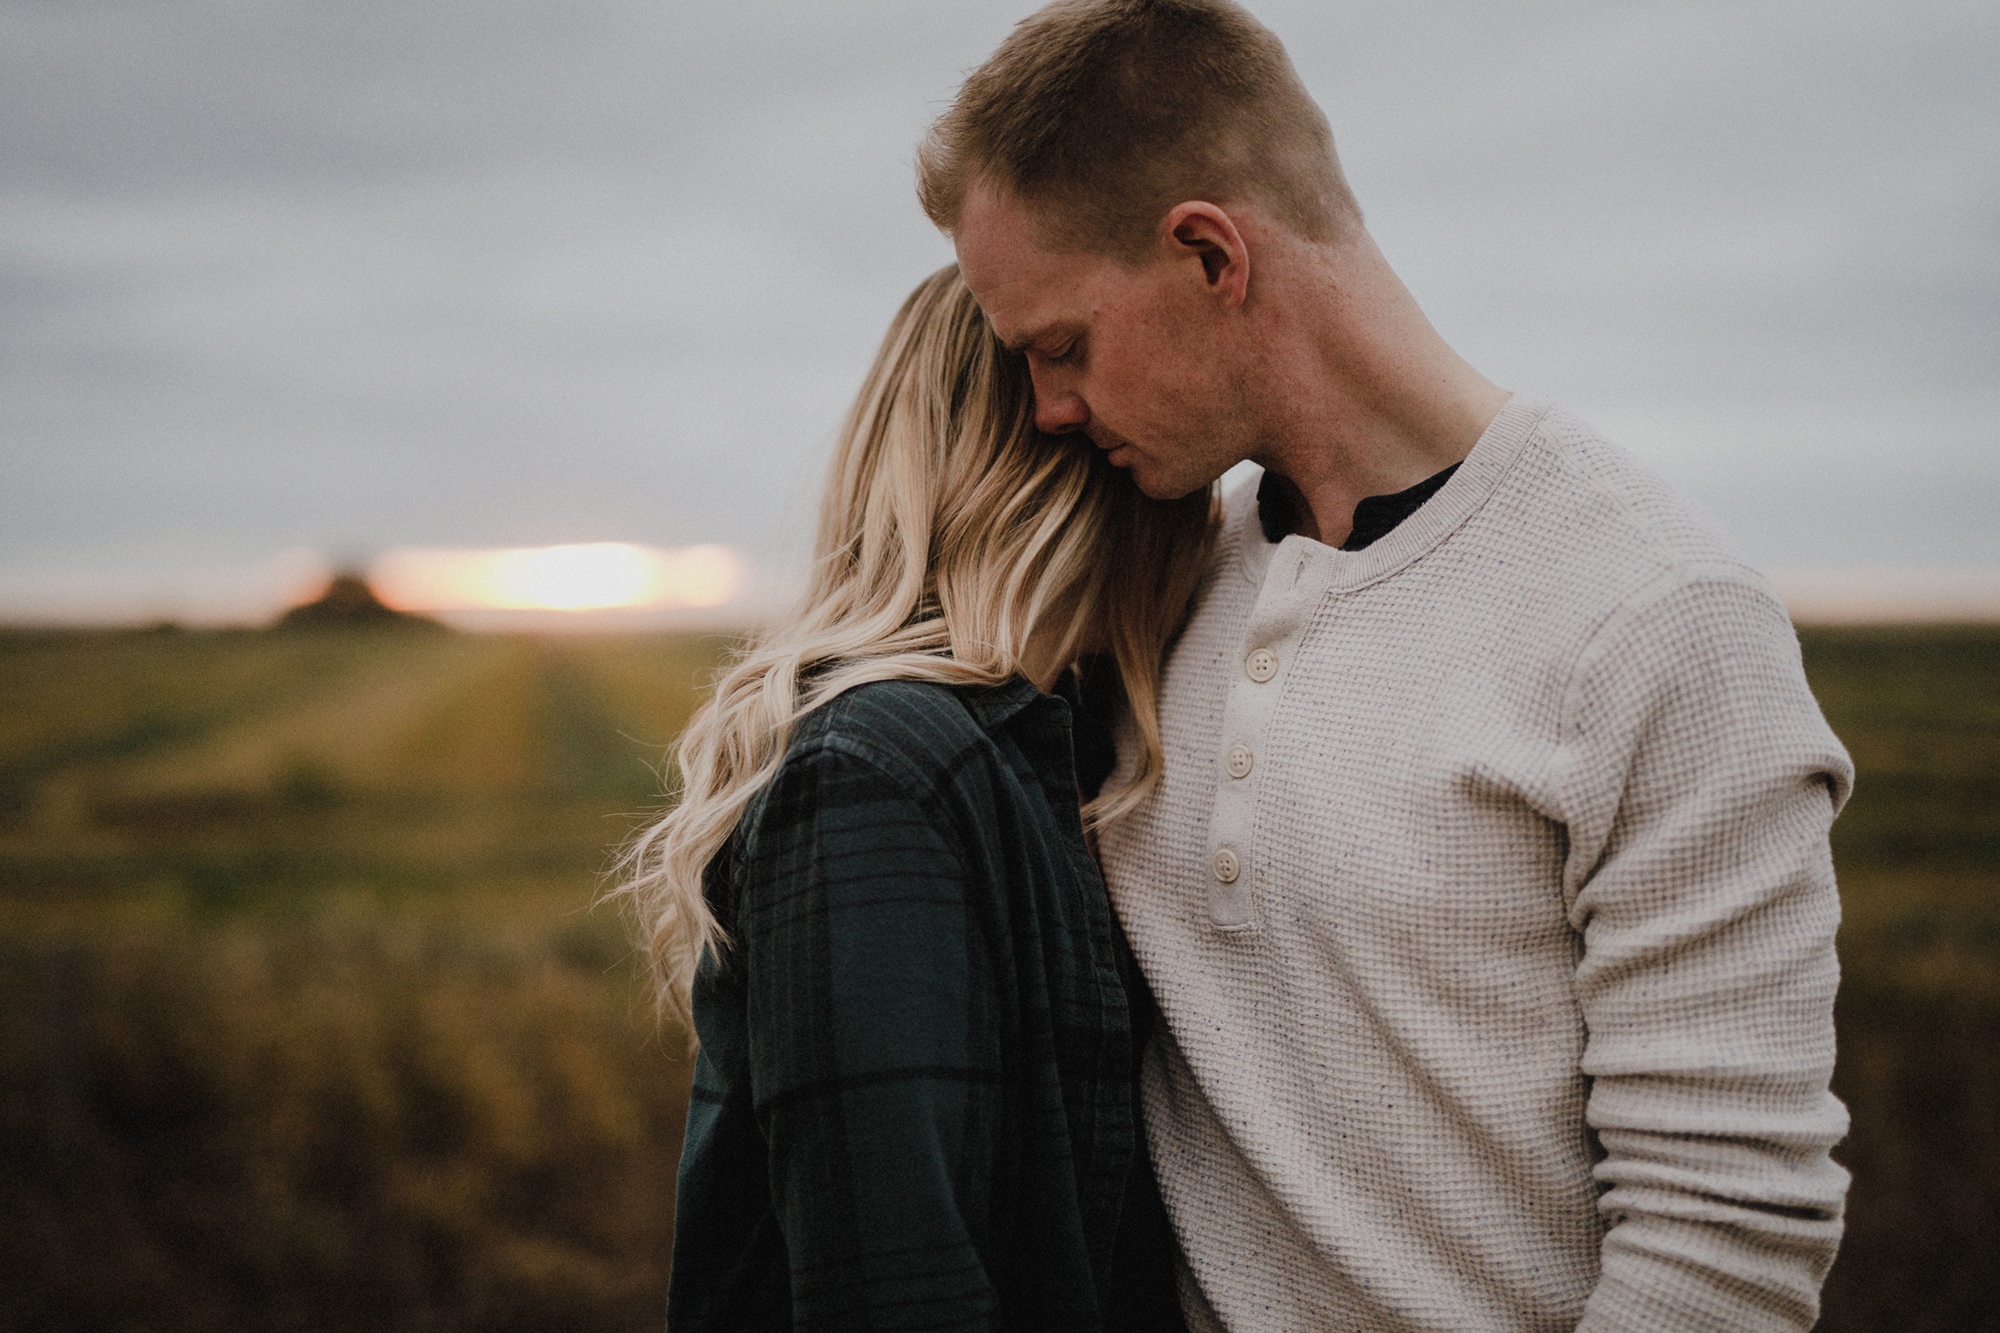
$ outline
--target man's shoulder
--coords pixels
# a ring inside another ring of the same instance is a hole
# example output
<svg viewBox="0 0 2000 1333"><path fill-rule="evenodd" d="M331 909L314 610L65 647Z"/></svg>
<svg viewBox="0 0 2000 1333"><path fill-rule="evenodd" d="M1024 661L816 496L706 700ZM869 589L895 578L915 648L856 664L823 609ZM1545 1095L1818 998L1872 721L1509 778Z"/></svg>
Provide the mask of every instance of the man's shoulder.
<svg viewBox="0 0 2000 1333"><path fill-rule="evenodd" d="M1717 520L1655 470L1569 410L1544 401L1519 449L1491 481L1491 490L1465 524L1442 545L1477 554L1474 564L1496 578L1557 588L1573 610L1607 612L1665 589L1692 583L1731 585L1776 603L1776 594Z"/></svg>
<svg viewBox="0 0 2000 1333"><path fill-rule="evenodd" d="M1404 626L1408 615L1486 616L1503 607L1512 621L1533 620L1544 649L1557 656L1613 621L1693 585L1715 590L1723 603L1757 602L1782 620L1782 602L1717 521L1649 466L1560 405L1522 395L1512 401L1444 487L1399 528L1365 551L1337 555L1330 592L1346 600L1359 630L1377 610ZM1214 654L1216 634L1230 639L1259 601L1274 552L1258 524L1256 475L1224 493L1222 529L1177 658ZM1717 600L1711 593L1695 591L1696 602Z"/></svg>
<svg viewBox="0 0 2000 1333"><path fill-rule="evenodd" d="M1734 567L1756 577L1732 536L1706 510L1649 466L1564 407L1551 405L1541 417L1513 482L1532 504L1522 521L1545 543L1582 561L1610 560L1639 565L1691 564Z"/></svg>
<svg viewBox="0 0 2000 1333"><path fill-rule="evenodd" d="M1649 579L1672 567L1696 568L1766 586L1725 529L1703 508L1646 464L1558 403L1518 396L1444 487L1417 514L1439 512L1445 523L1431 526L1422 551L1400 546L1413 560L1394 556L1391 538L1379 546L1392 565L1376 572L1393 579L1437 552L1482 548L1504 558L1505 567L1543 579L1575 574L1598 586ZM1227 488L1222 499L1222 525L1200 601L1255 599L1264 556L1272 549L1259 524L1257 474ZM1486 570L1501 568L1501 561L1481 561Z"/></svg>

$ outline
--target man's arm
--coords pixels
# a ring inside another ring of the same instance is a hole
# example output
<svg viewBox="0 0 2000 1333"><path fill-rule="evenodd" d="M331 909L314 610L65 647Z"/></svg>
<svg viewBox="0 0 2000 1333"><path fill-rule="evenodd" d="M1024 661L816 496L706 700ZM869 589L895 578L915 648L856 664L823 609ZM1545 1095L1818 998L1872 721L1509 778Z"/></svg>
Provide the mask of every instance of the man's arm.
<svg viewBox="0 0 2000 1333"><path fill-rule="evenodd" d="M1606 1221L1602 1275L1579 1328L1587 1333L1645 1329L1809 1330L1817 1315L1819 1288L1838 1246L1847 1174L1828 1155L1846 1129L1846 1112L1827 1089L1834 1058L1835 931L1839 913L1826 832L1851 783L1851 766L1811 700L1784 608L1744 573L1727 568L1668 578L1607 623L1580 665L1566 710L1580 763L1572 776L1585 817L1573 822L1567 890L1585 946L1575 981L1588 1035L1581 1067L1592 1083L1586 1116L1604 1154L1596 1169Z"/></svg>
<svg viewBox="0 0 2000 1333"><path fill-rule="evenodd" d="M754 1108L768 1140L772 1196L791 1267L795 1324L802 1328L988 1329L998 1307L981 1259L1000 1068L996 1025L982 1009L999 991L978 969L966 876L948 840L896 782L860 758L823 749L787 760L749 844L739 937L748 990Z"/></svg>

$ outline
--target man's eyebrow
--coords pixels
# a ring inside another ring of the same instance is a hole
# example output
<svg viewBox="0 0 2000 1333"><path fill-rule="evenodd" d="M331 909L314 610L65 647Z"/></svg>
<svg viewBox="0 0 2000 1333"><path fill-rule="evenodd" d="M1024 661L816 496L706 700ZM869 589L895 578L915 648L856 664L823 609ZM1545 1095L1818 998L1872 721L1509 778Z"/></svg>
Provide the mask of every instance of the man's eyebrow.
<svg viewBox="0 0 2000 1333"><path fill-rule="evenodd" d="M1018 354L1025 353L1029 348L1061 330L1063 326L1058 320L1012 338L1001 338L1002 345L1010 352Z"/></svg>

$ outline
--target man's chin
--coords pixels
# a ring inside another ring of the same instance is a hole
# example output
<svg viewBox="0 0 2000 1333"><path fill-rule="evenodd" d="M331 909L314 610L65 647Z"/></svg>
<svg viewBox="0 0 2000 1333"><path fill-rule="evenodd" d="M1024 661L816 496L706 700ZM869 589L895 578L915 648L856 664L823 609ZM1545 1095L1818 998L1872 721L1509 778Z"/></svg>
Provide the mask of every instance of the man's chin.
<svg viewBox="0 0 2000 1333"><path fill-rule="evenodd" d="M1121 465L1130 472L1135 485L1144 496L1156 501L1171 501L1180 499L1200 488L1200 486L1186 484L1184 479L1160 476L1142 465Z"/></svg>
<svg viewBox="0 0 2000 1333"><path fill-rule="evenodd" d="M1128 443L1121 443L1108 448L1105 459L1113 466L1128 473L1137 489L1151 500L1162 501L1177 500L1200 489L1204 483L1190 482L1185 478L1162 474L1154 459L1142 454Z"/></svg>

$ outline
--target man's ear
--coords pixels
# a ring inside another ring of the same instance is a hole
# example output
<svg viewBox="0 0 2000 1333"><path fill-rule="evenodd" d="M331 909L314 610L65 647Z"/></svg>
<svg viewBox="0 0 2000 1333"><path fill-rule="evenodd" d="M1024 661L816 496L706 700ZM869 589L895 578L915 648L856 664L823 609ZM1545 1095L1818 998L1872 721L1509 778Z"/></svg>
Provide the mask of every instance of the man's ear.
<svg viewBox="0 0 2000 1333"><path fill-rule="evenodd" d="M1200 259L1207 285L1229 305L1240 305L1248 295L1249 255L1244 239L1228 212L1214 204L1189 200L1173 207L1163 221L1162 230L1167 244Z"/></svg>

